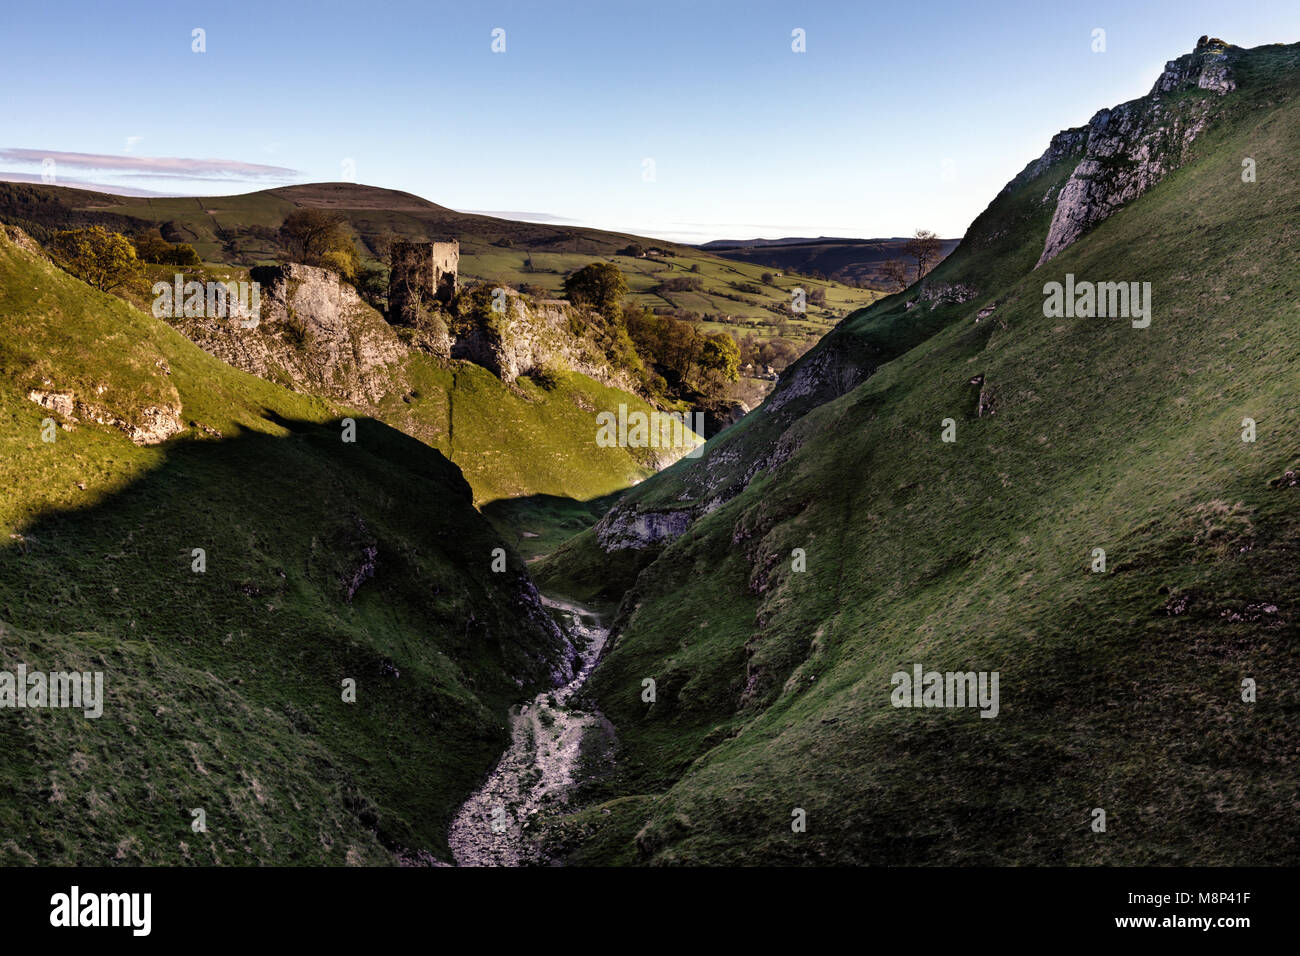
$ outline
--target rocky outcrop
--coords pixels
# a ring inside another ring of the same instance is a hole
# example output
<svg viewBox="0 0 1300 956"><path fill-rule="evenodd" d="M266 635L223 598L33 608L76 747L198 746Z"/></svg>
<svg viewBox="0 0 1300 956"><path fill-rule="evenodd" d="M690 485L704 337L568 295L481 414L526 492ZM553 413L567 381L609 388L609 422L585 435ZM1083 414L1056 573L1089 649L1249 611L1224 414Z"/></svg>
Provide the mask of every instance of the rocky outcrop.
<svg viewBox="0 0 1300 956"><path fill-rule="evenodd" d="M964 303L978 296L978 290L968 283L940 283L923 285L918 295L919 300L927 301L931 303L929 307L932 310L944 304L954 303L959 304Z"/></svg>
<svg viewBox="0 0 1300 956"><path fill-rule="evenodd" d="M637 385L628 374L612 369L605 357L589 342L571 332L571 305L552 301L548 303L531 302L511 288L498 287L480 292L488 294L478 303L460 301L461 317L452 323L453 333L450 356L484 366L507 384L532 371L562 366L624 391L634 391ZM494 310L492 302L499 303L500 311Z"/></svg>
<svg viewBox="0 0 1300 956"><path fill-rule="evenodd" d="M1166 94L1194 87L1207 90L1221 95L1236 89L1236 83L1231 70L1230 59L1233 48L1220 39L1203 37L1198 41L1193 53L1168 62L1152 89L1151 95Z"/></svg>
<svg viewBox="0 0 1300 956"><path fill-rule="evenodd" d="M100 404L78 400L72 392L41 389L28 389L28 399L72 422L90 422L118 429L126 434L134 444L142 446L160 444L185 429L180 416L181 404L151 405L128 413L118 413Z"/></svg>
<svg viewBox="0 0 1300 956"><path fill-rule="evenodd" d="M710 438L735 424L752 410L746 402L733 399L712 399L699 404L700 410L704 417L704 434Z"/></svg>
<svg viewBox="0 0 1300 956"><path fill-rule="evenodd" d="M1201 39L1194 52L1167 63L1148 96L1096 113L1086 127L1057 134L1045 155L1019 176L1031 178L1081 146L1085 154L1060 192L1038 266L1048 262L1084 233L1145 192L1186 161L1191 144L1209 124L1216 110L1213 98L1197 97L1171 101L1171 94L1197 89L1221 96L1236 88L1231 69L1232 48L1218 40Z"/></svg>
<svg viewBox="0 0 1300 956"><path fill-rule="evenodd" d="M670 511L640 511L615 509L608 513L595 527L595 535L602 549L608 553L629 548L641 550L661 542L671 540L683 534L693 519L693 508Z"/></svg>
<svg viewBox="0 0 1300 956"><path fill-rule="evenodd" d="M298 391L323 394L348 403L362 405L375 403L401 385L400 364L408 353L394 329L347 284L325 269L293 263L252 269L249 277L260 286L261 311L259 324L251 328L237 318L174 318L171 324L206 351L233 366Z"/></svg>
<svg viewBox="0 0 1300 956"><path fill-rule="evenodd" d="M2 227L8 239L21 249L33 256L45 261L51 261L49 257L39 243L18 226L6 225Z"/></svg>

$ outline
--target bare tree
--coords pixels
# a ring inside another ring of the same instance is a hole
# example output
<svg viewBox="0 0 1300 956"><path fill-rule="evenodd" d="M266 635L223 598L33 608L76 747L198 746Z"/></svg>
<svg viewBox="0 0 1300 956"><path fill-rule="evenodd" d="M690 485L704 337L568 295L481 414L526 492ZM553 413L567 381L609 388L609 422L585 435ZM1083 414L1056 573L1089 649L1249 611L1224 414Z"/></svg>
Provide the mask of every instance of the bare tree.
<svg viewBox="0 0 1300 956"><path fill-rule="evenodd" d="M917 282L929 271L938 258L941 247L941 241L935 233L929 230L917 229L913 237L908 240L904 247L904 253L910 257L915 259L917 263Z"/></svg>
<svg viewBox="0 0 1300 956"><path fill-rule="evenodd" d="M884 278L889 282L897 286L897 291L903 291L908 285L907 275L908 268L906 263L898 259L886 261L881 269Z"/></svg>

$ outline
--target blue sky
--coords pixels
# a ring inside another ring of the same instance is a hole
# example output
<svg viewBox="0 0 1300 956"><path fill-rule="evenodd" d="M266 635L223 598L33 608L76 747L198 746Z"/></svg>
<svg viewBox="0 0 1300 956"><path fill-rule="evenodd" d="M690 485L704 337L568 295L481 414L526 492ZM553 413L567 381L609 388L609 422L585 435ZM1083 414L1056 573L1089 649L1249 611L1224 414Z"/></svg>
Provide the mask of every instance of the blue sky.
<svg viewBox="0 0 1300 956"><path fill-rule="evenodd" d="M5 66L6 105L0 117L0 172L38 178L49 156L59 183L90 182L176 194L227 194L278 184L345 179L406 190L458 210L546 214L582 224L686 241L792 235L891 236L926 227L957 237L998 191L1063 128L1082 124L1098 109L1146 93L1166 60L1186 52L1206 32L1242 46L1300 41L1300 5L1295 0L1126 2L732 2L728 0L604 2L222 2L75 0L5 5L0 17L0 60ZM206 53L192 52L192 29L205 30ZM791 51L794 29L806 31L806 53ZM491 51L495 28L505 29L505 52ZM1091 50L1096 28L1106 30L1104 53Z"/></svg>

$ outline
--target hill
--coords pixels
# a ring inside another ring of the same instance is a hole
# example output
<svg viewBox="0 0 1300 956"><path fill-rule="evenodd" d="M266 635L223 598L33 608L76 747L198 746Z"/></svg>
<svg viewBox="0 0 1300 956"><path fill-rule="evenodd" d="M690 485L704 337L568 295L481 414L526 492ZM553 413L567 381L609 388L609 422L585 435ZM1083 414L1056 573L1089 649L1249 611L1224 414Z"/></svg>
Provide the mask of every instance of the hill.
<svg viewBox="0 0 1300 956"><path fill-rule="evenodd" d="M386 267L391 241L460 241L462 278L536 292L540 297L561 297L565 275L597 259L614 263L627 275L632 300L648 308L693 314L708 332L723 328L738 335L748 332L765 339L777 335L811 343L848 312L875 299L876 293L830 281L807 279L763 282L764 268L733 262L685 245L586 228L512 221L451 210L405 192L349 183L308 184L232 196L147 198L125 197L48 185L0 183L0 221L20 226L42 239L48 230L98 223L117 231L161 227L167 239L192 243L205 262L247 267L283 261L290 257L275 232L288 214L299 207L325 208L347 216L368 262ZM791 313L791 289L818 290L803 314Z"/></svg>
<svg viewBox="0 0 1300 956"><path fill-rule="evenodd" d="M808 275L819 275L852 285L892 291L899 287L885 274L884 265L892 260L902 261L914 270L915 264L905 250L908 238L870 239L846 239L822 237L817 239L788 238L773 240L718 240L703 244L699 248L728 259ZM959 240L943 239L939 251L940 261L956 248Z"/></svg>
<svg viewBox="0 0 1300 956"><path fill-rule="evenodd" d="M373 418L355 416L355 441L347 442L347 409L321 397L298 394L229 367L162 322L57 270L17 229L0 231L0 523L0 670L102 672L105 701L98 720L64 710L7 710L0 724L0 862L7 864L379 864L447 858L446 832L452 813L505 746L504 712L528 688L548 688L571 667L572 650L538 599L519 558L473 506L471 488L442 454ZM509 557L504 572L491 570L497 548ZM355 681L355 702L344 701L345 680Z"/></svg>
<svg viewBox="0 0 1300 956"><path fill-rule="evenodd" d="M766 403L704 449L638 486L596 525L537 566L541 586L619 604L609 646L586 691L618 732L615 769L584 788L573 812L551 820L549 846L570 862L680 864L1296 864L1300 847L1290 822L1300 798L1294 730L1299 714L1300 403L1300 232L1300 45L1242 49L1209 39L1168 64L1150 93L1064 132L981 213L956 251L920 284L851 315L786 373ZM1000 700L993 720L974 708L895 707L895 676L923 671L1000 674ZM1149 283L1148 314L1045 314L1054 283Z"/></svg>

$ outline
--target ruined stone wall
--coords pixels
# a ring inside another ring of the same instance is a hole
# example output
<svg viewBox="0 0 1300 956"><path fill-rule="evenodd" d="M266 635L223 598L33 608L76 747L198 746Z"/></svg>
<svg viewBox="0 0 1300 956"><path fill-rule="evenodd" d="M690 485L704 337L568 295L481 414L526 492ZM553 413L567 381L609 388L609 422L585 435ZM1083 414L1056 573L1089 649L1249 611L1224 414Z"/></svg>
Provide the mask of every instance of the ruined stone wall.
<svg viewBox="0 0 1300 956"><path fill-rule="evenodd" d="M418 324L423 313L438 303L449 303L456 294L459 256L459 242L394 242L391 248L389 296L389 319L395 324L413 326Z"/></svg>

